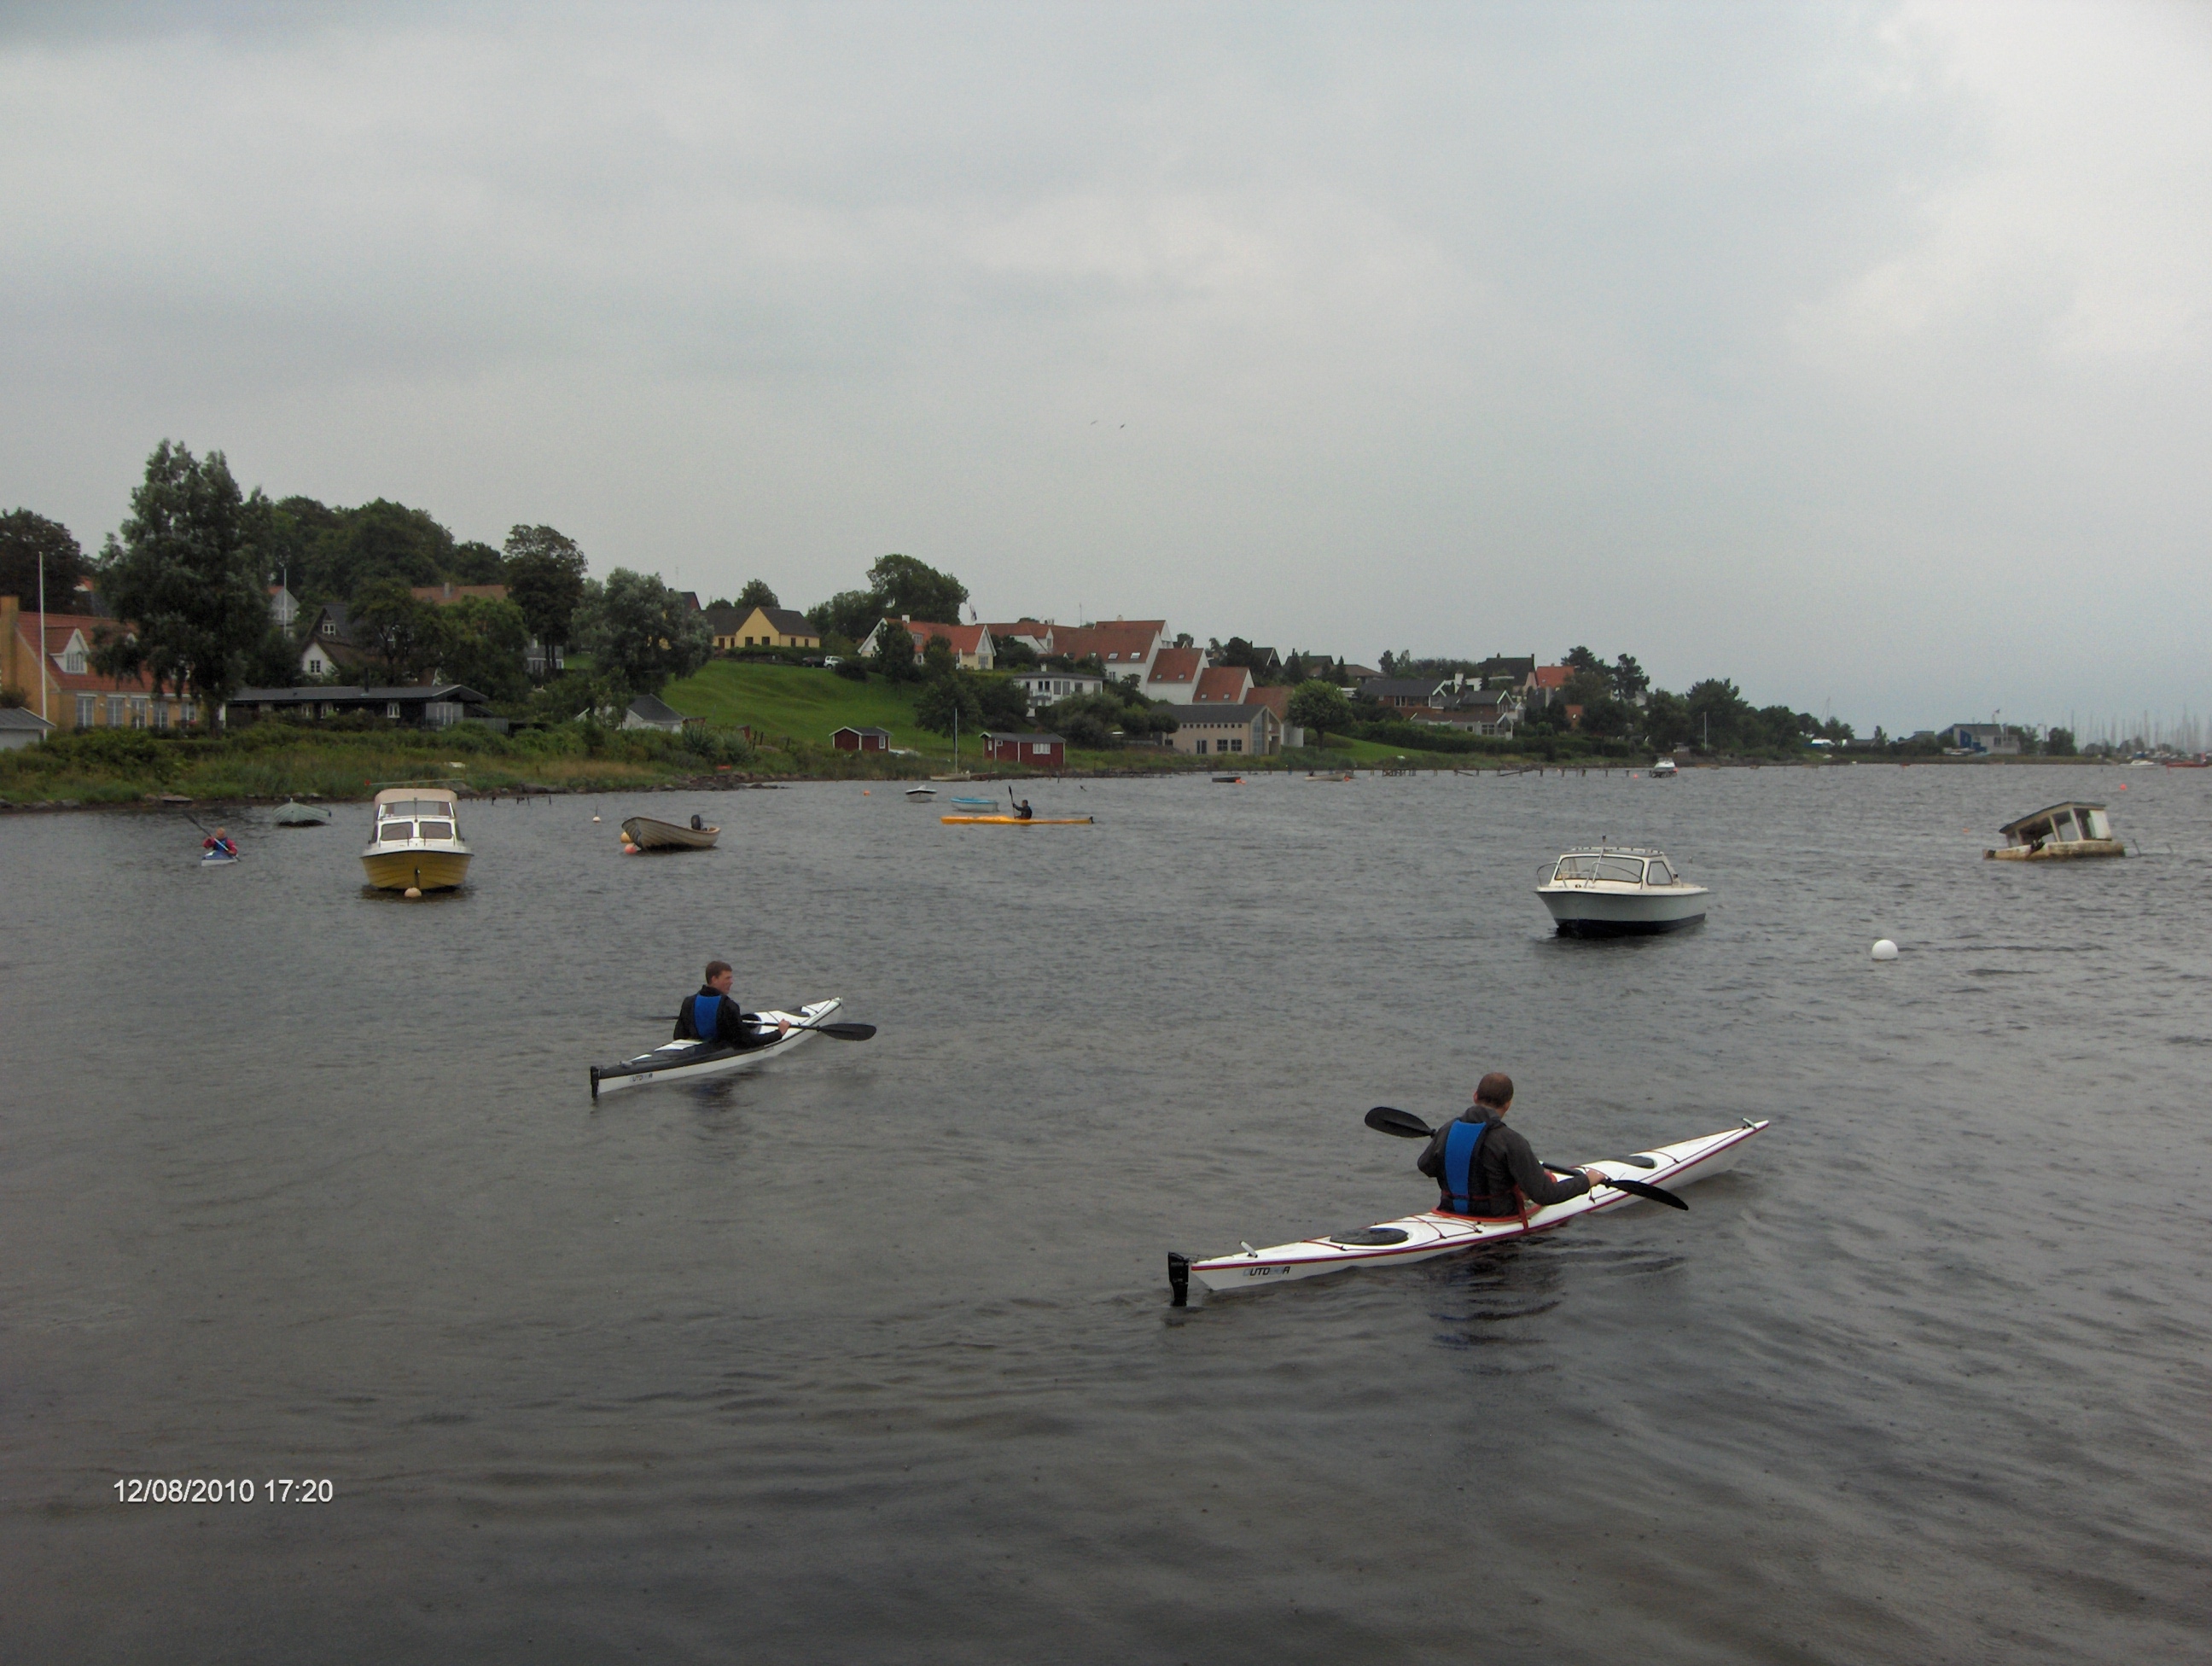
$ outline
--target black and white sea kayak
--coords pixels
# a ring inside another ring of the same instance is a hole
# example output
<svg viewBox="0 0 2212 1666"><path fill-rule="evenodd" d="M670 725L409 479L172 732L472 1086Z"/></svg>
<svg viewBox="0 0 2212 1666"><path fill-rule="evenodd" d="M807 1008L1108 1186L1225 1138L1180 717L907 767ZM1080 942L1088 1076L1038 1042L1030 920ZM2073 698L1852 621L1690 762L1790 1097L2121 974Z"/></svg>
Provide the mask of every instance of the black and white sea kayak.
<svg viewBox="0 0 2212 1666"><path fill-rule="evenodd" d="M621 1089L701 1079L756 1068L771 1061L787 1056L793 1049L815 1038L814 1026L829 1020L842 1004L835 997L805 1005L795 1011L768 1011L752 1015L762 1021L762 1033L770 1038L759 1045L745 1049L678 1039L612 1067L591 1067L592 1097ZM788 1020L793 1028L780 1037L775 1031L779 1020Z"/></svg>
<svg viewBox="0 0 2212 1666"><path fill-rule="evenodd" d="M1339 1234L1200 1260L1170 1255L1170 1282L1176 1304L1182 1304L1191 1282L1214 1294L1260 1289L1358 1267L1398 1266L1550 1231L1583 1215L1613 1209L1638 1201L1625 1192L1601 1187L1565 1202L1538 1208L1523 1219L1485 1219L1431 1211ZM1670 1191L1733 1168L1743 1144L1770 1125L1765 1120L1591 1165L1617 1177L1656 1185Z"/></svg>

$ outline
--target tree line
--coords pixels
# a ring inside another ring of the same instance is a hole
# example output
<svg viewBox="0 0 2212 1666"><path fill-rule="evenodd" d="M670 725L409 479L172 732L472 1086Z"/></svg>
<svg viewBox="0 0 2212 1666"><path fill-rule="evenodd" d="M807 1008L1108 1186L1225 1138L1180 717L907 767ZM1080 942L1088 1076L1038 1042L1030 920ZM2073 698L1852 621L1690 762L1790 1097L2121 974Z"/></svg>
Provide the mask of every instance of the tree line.
<svg viewBox="0 0 2212 1666"><path fill-rule="evenodd" d="M164 439L149 457L124 522L92 559L62 524L21 508L0 518L0 593L35 598L41 562L49 610L66 610L79 582L89 581L112 623L99 632L93 662L104 674L143 678L156 690L194 697L207 721L240 686L301 684L303 639L287 632L272 616L269 587L282 581L301 599L302 627L331 602L343 607L353 629L349 641L396 684L435 672L521 712L533 703L548 714L572 715L578 699L596 705L657 690L702 665L712 651L706 623L657 576L617 568L595 581L577 544L550 525L514 525L501 548L458 539L427 513L382 499L350 509L241 489L221 450L197 457L185 445ZM504 586L507 595L425 602L414 589L445 586ZM571 648L590 655L590 673L561 677L557 661ZM529 648L543 645L533 677Z"/></svg>

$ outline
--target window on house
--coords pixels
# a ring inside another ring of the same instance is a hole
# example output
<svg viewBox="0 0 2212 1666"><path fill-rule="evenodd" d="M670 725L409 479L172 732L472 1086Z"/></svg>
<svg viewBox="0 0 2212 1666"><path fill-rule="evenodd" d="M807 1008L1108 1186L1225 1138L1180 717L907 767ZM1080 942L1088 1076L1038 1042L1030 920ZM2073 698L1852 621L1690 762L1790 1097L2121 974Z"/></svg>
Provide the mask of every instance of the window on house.
<svg viewBox="0 0 2212 1666"><path fill-rule="evenodd" d="M73 646L66 651L64 659L64 668L66 672L73 674L83 674L86 670L86 656L82 648Z"/></svg>
<svg viewBox="0 0 2212 1666"><path fill-rule="evenodd" d="M134 697L131 702L131 725L133 728L143 729L148 726L148 700L143 697Z"/></svg>
<svg viewBox="0 0 2212 1666"><path fill-rule="evenodd" d="M1231 748L1233 751L1240 753L1244 750L1244 741L1241 739L1236 739L1230 742Z"/></svg>
<svg viewBox="0 0 2212 1666"><path fill-rule="evenodd" d="M334 621L325 617L320 624L320 633L323 636L335 638L337 634L337 628Z"/></svg>
<svg viewBox="0 0 2212 1666"><path fill-rule="evenodd" d="M107 725L112 727L120 727L125 726L126 702L123 696L110 696L107 703Z"/></svg>
<svg viewBox="0 0 2212 1666"><path fill-rule="evenodd" d="M157 730L166 730L170 727L171 720L170 706L165 702L155 702L153 709L153 727Z"/></svg>
<svg viewBox="0 0 2212 1666"><path fill-rule="evenodd" d="M398 720L401 714L401 707L398 702L390 702L386 703L386 714L388 719Z"/></svg>
<svg viewBox="0 0 2212 1666"><path fill-rule="evenodd" d="M95 722L96 700L94 696L80 695L76 696L76 727L80 729L88 729L93 727Z"/></svg>
<svg viewBox="0 0 2212 1666"><path fill-rule="evenodd" d="M1194 751L1196 755L1206 755L1208 751L1208 742L1203 739L1200 739L1194 741Z"/></svg>

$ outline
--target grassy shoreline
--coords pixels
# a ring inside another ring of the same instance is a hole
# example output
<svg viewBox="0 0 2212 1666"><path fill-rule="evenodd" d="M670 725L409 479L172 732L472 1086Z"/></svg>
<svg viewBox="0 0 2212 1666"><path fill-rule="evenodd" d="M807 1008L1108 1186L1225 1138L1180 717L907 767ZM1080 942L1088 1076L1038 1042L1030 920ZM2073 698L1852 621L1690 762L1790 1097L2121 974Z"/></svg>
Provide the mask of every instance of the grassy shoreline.
<svg viewBox="0 0 2212 1666"><path fill-rule="evenodd" d="M914 781L962 771L979 781L1036 778L1037 770L983 761L975 736L954 739L922 730L915 715L915 685L851 680L822 670L724 660L663 691L668 704L702 722L677 735L570 723L502 736L476 724L437 732L398 731L361 718L308 725L271 719L212 738L107 729L54 735L39 745L0 754L0 810L57 809L149 804L170 794L203 804L277 802L290 797L355 802L397 781L443 780L478 795L725 789L771 782ZM1194 757L1146 748L1096 752L1070 750L1066 775L1081 777L1365 771L1633 770L1650 767L1648 752L1600 753L1590 742L1535 737L1524 745L1487 743L1478 751L1428 751L1411 735L1382 741L1332 735L1328 743L1271 757ZM1692 758L1685 767L1806 768L1875 763L1907 765L2095 764L2095 758ZM835 729L846 726L887 728L898 751L842 752L830 743Z"/></svg>

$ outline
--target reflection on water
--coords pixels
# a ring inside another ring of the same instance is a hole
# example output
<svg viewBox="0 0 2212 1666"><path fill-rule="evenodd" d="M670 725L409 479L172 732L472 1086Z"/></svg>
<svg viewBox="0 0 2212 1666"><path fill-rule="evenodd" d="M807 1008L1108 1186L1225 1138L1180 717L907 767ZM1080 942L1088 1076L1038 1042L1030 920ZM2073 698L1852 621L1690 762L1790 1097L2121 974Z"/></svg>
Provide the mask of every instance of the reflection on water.
<svg viewBox="0 0 2212 1666"><path fill-rule="evenodd" d="M2145 781L2117 808L2124 836L2177 854L2053 869L1983 862L1990 829L2052 793L2018 769L1862 769L1628 777L1391 777L1316 793L1301 781L1088 783L1097 825L997 836L842 786L714 799L724 848L678 862L623 861L605 834L635 803L480 806L469 888L411 904L362 886L354 850L230 816L251 859L216 877L187 873L198 835L155 814L0 820L15 907L0 945L0 1203L11 1658L186 1658L1404 1661L1674 1659L2185 1658L2203 1636L2207 1389L2202 1098L2211 799L2194 771ZM1500 1251L1168 1309L1162 1260L1366 1224L1428 1202L1412 1146L1360 1127L1375 1102L1449 1116L1486 1068L1516 1076L1518 1125L1565 1161L1774 1116L1736 1173L1689 1189L1690 1213L1625 1208ZM657 1043L709 956L732 959L749 1006L841 994L875 1041L814 1047L760 1073L590 1101L586 1070ZM1715 894L1702 929L1645 940L1557 939L1532 890L1536 861L1601 835L1664 846ZM114 1505L118 1476L328 1475L336 1496L313 1511Z"/></svg>

